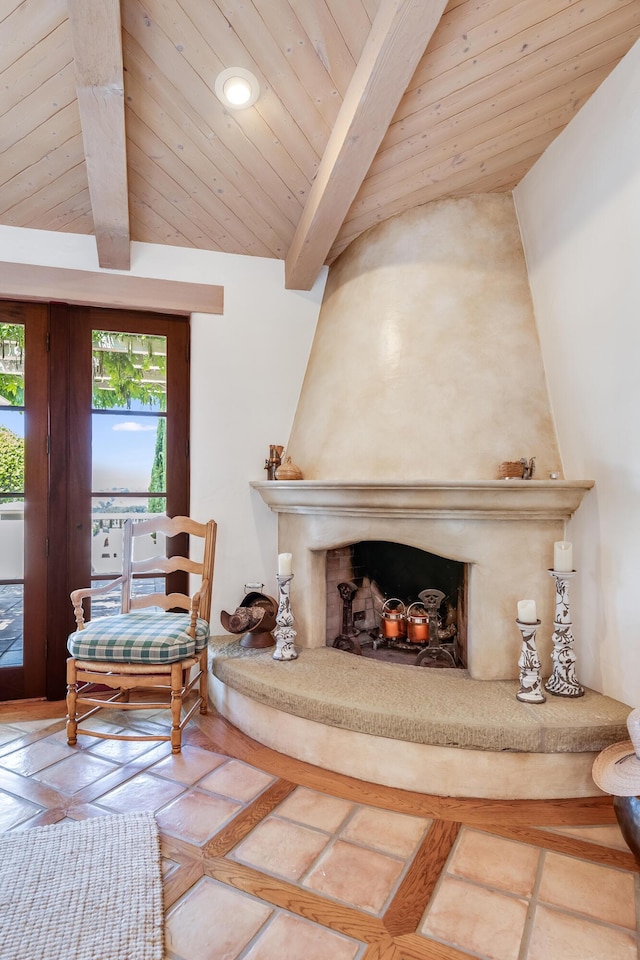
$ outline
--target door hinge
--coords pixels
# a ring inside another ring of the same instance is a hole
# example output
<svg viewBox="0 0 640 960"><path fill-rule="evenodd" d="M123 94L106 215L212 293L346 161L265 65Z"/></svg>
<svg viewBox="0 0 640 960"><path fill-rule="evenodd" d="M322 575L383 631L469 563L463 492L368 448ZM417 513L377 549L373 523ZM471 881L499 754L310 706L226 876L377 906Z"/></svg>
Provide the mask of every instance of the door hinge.
<svg viewBox="0 0 640 960"><path fill-rule="evenodd" d="M50 453L50 445L51 447L50 439L50 435L48 434L46 438L46 451L47 457Z"/></svg>
<svg viewBox="0 0 640 960"><path fill-rule="evenodd" d="M50 352L50 333L48 330L46 333L46 352Z"/></svg>
<svg viewBox="0 0 640 960"><path fill-rule="evenodd" d="M45 557L48 558L49 556L49 546L50 542L48 537L45 540Z"/></svg>

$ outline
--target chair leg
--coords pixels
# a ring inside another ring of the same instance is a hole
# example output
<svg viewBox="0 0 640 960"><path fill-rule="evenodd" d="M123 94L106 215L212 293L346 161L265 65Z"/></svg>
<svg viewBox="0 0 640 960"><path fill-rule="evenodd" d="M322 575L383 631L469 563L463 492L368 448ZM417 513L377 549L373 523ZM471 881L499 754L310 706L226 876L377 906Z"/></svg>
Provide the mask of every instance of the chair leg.
<svg viewBox="0 0 640 960"><path fill-rule="evenodd" d="M66 699L67 707L67 721L66 725L67 741L68 745L75 745L77 742L77 723L76 718L77 714L76 707L78 685L77 680L77 673L76 662L72 657L67 660L67 695Z"/></svg>
<svg viewBox="0 0 640 960"><path fill-rule="evenodd" d="M170 706L172 719L171 740L173 754L177 754L181 753L181 740L182 732L180 728L182 706L183 672L180 661L172 664L171 677L171 702Z"/></svg>
<svg viewBox="0 0 640 960"><path fill-rule="evenodd" d="M200 670L199 691L201 699L200 708L200 715L207 715L208 695L208 678L207 674L208 666L208 651L206 647L200 654Z"/></svg>

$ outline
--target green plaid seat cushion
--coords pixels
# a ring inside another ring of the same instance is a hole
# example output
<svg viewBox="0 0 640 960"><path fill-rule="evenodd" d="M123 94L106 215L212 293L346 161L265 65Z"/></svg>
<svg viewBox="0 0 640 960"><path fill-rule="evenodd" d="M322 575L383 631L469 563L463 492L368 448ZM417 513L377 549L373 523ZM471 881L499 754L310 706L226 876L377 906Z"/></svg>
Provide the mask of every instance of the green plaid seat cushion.
<svg viewBox="0 0 640 960"><path fill-rule="evenodd" d="M83 630L74 632L69 636L67 647L72 656L77 659L137 663L170 663L184 659L204 649L209 637L209 626L206 620L198 619L196 625L196 639L191 638L186 631L189 624L189 617L185 614L156 611L135 611L131 613L105 617L87 623Z"/></svg>

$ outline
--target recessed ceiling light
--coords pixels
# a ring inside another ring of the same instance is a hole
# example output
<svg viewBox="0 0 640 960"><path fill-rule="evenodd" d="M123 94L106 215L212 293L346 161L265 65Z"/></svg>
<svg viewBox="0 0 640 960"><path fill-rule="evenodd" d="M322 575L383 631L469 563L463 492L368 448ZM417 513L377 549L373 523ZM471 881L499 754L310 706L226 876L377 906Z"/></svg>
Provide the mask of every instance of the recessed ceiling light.
<svg viewBox="0 0 640 960"><path fill-rule="evenodd" d="M251 72L243 68L235 67L223 70L215 80L215 92L220 101L226 106L232 109L244 109L253 105L258 98L260 91L258 80Z"/></svg>

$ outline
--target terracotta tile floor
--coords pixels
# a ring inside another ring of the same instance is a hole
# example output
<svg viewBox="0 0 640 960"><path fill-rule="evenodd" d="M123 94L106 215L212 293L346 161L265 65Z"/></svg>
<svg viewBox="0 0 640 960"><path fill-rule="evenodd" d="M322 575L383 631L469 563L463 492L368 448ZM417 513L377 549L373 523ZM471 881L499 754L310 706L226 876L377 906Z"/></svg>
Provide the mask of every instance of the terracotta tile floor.
<svg viewBox="0 0 640 960"><path fill-rule="evenodd" d="M182 755L171 757L169 744L112 741L81 737L76 748L67 747L61 705L46 705L50 718L29 720L24 713L0 712L0 831L26 829L35 825L137 810L154 811L161 832L165 891L167 960L465 960L638 960L638 869L618 830L609 797L577 801L522 802L469 801L422 796L352 780L286 758L249 739L214 714L199 718L187 728ZM158 715L142 710L134 718L118 717L117 730L157 731Z"/></svg>

